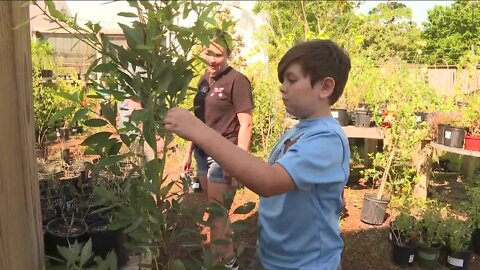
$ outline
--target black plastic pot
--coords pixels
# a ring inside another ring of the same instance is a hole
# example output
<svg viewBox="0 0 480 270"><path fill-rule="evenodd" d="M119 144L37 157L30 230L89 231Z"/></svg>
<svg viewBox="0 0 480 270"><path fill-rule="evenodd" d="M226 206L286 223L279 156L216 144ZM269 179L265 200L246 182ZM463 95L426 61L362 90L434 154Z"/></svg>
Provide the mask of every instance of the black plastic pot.
<svg viewBox="0 0 480 270"><path fill-rule="evenodd" d="M49 78L53 77L53 71L51 70L41 70L41 77L44 78Z"/></svg>
<svg viewBox="0 0 480 270"><path fill-rule="evenodd" d="M349 115L346 109L332 109L331 111L332 117L336 119L340 124L342 126L347 126L349 122Z"/></svg>
<svg viewBox="0 0 480 270"><path fill-rule="evenodd" d="M364 110L356 109L353 114L354 116L354 122L356 127L370 127L371 123L371 111L367 110Z"/></svg>
<svg viewBox="0 0 480 270"><path fill-rule="evenodd" d="M399 245L396 241L392 241L392 262L397 265L403 267L409 266L413 265L415 257L416 251L416 247L411 245Z"/></svg>
<svg viewBox="0 0 480 270"><path fill-rule="evenodd" d="M440 252L441 248L440 246L436 247L420 247L422 246L418 247L418 248L416 260L419 266L424 269L437 269L439 265L440 259Z"/></svg>
<svg viewBox="0 0 480 270"><path fill-rule="evenodd" d="M444 159L440 158L438 163L439 165L439 170L444 172L448 172L449 170L449 166L450 160L448 159Z"/></svg>
<svg viewBox="0 0 480 270"><path fill-rule="evenodd" d="M465 129L463 128L451 126L447 126L445 127L444 136L444 145L457 148L463 148L465 133Z"/></svg>
<svg viewBox="0 0 480 270"><path fill-rule="evenodd" d="M443 145L444 145L445 137L445 130L448 125L444 124L438 124L437 132L438 130L437 139L437 143Z"/></svg>
<svg viewBox="0 0 480 270"><path fill-rule="evenodd" d="M117 257L117 264L121 266L125 265L128 260L128 252L124 245L126 240L126 236L121 229L113 230L108 230L108 221L103 220L95 223L89 226L89 233L91 237L92 241L92 250L95 255L104 258L108 255L108 253L114 250Z"/></svg>
<svg viewBox="0 0 480 270"><path fill-rule="evenodd" d="M365 193L364 197L362 210L361 215L361 221L368 224L375 225L380 225L384 223L386 215L386 209L388 204L390 200L383 197L380 199L376 199L376 194L370 193Z"/></svg>
<svg viewBox="0 0 480 270"><path fill-rule="evenodd" d="M479 230L478 228L474 230L472 234L472 242L473 252L477 254L478 255L480 255L480 228Z"/></svg>
<svg viewBox="0 0 480 270"><path fill-rule="evenodd" d="M416 122L418 123L425 122L427 118L428 114L429 113L423 112L415 112L416 118Z"/></svg>
<svg viewBox="0 0 480 270"><path fill-rule="evenodd" d="M102 211L98 211L96 210L106 207L104 206L93 206L89 209L88 213L85 218L85 221L87 224L89 226L95 223L97 223L103 221L108 222L112 210L110 209Z"/></svg>
<svg viewBox="0 0 480 270"><path fill-rule="evenodd" d="M458 269L467 270L468 268L472 253L472 251L464 251L462 252L450 252L447 256L447 260L446 264L449 269Z"/></svg>
<svg viewBox="0 0 480 270"><path fill-rule="evenodd" d="M56 208L43 208L45 209L41 209L42 217L42 225L46 225L52 220L57 217L57 211L54 209Z"/></svg>
<svg viewBox="0 0 480 270"><path fill-rule="evenodd" d="M87 226L83 221L79 219L73 219L73 223L71 219L57 218L52 220L47 224L46 229L45 251L47 255L58 258L60 257L57 250L57 246L62 246L67 247L71 245L76 241L80 243L88 241Z"/></svg>

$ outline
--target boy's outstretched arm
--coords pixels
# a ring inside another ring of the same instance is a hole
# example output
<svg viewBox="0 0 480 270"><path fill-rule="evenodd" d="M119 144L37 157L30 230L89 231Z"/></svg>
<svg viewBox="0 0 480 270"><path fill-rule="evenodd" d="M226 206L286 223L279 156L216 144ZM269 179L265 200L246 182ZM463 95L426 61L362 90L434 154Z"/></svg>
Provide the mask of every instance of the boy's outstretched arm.
<svg viewBox="0 0 480 270"><path fill-rule="evenodd" d="M183 138L191 141L197 145L222 166L224 170L229 172L229 174L253 191L263 197L267 197L272 196L290 191L296 188L294 183L290 176L284 168L278 164L270 165L262 160L251 155L242 149L227 140L217 132L210 128L192 114L186 110L178 108L173 108L168 111L164 122L166 129L178 135Z"/></svg>

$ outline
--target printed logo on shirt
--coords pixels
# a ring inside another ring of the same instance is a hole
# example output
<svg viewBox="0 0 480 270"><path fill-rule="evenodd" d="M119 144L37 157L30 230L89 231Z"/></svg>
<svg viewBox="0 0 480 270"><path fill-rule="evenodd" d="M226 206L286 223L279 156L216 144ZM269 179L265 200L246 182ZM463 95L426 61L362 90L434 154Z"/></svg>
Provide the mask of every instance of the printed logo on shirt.
<svg viewBox="0 0 480 270"><path fill-rule="evenodd" d="M286 153L290 147L294 145L301 137L304 134L300 134L300 135L294 138L289 138L284 141L283 146L278 146L272 156L273 158L271 164L275 163L278 159Z"/></svg>
<svg viewBox="0 0 480 270"><path fill-rule="evenodd" d="M211 94L211 96L214 96L216 94L220 97L222 97L224 93L224 89L223 87L219 87L218 89L216 86Z"/></svg>
<svg viewBox="0 0 480 270"><path fill-rule="evenodd" d="M208 86L205 85L200 87L200 92L205 93L207 93L209 89L208 90Z"/></svg>

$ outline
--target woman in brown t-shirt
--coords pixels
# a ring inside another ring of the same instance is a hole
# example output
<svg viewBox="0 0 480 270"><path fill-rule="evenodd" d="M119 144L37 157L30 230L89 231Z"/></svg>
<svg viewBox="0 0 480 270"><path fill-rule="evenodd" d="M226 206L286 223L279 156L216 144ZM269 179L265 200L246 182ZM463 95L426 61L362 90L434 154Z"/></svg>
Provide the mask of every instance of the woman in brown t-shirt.
<svg viewBox="0 0 480 270"><path fill-rule="evenodd" d="M248 152L252 131L252 119L253 101L251 85L246 76L229 66L227 61L231 51L228 47L226 39L224 34L219 34L202 53L207 64L208 72L201 77L197 93L194 100L194 112L196 116L227 139L244 150ZM187 147L187 153L183 163L183 172L190 170L193 152L197 163L197 171L202 189L209 202L216 202L224 204L224 192L235 196L235 180L212 159L201 149L195 146L190 142ZM217 252L217 260L234 256L233 244L226 245L212 243L217 239L226 239L231 240L230 220L227 216L227 222L222 218L216 218L211 229L210 237L213 253ZM237 269L237 265L234 259L226 268ZM231 205L225 205L228 210Z"/></svg>

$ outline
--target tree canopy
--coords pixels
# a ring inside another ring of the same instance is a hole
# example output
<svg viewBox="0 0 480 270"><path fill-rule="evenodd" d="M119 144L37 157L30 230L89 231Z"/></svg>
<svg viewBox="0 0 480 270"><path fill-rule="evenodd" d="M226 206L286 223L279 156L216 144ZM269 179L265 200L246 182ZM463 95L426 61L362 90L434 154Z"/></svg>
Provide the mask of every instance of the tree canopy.
<svg viewBox="0 0 480 270"><path fill-rule="evenodd" d="M471 55L480 44L480 15L480 3L474 1L458 0L450 6L436 6L428 12L428 22L423 23L424 29L420 29L413 20L412 10L404 4L393 1L385 3L380 3L367 14L358 14L354 11L363 3L343 0L337 1L300 1L258 1L254 11L258 13L262 12L267 16L269 43L280 51L289 47L296 41L314 38L328 38L337 42L352 54L366 57L374 61L381 61L387 58L398 58L410 63L423 63L432 64L440 62L451 64L456 64L467 55ZM275 52L270 57L283 54Z"/></svg>
<svg viewBox="0 0 480 270"><path fill-rule="evenodd" d="M480 3L476 1L458 0L450 6L436 6L428 12L428 22L424 23L424 27L423 36L426 42L426 46L423 54L423 58L425 62L433 64L438 63L442 63L455 64L459 62L461 58L468 54L472 54L472 45L474 49L480 45Z"/></svg>

